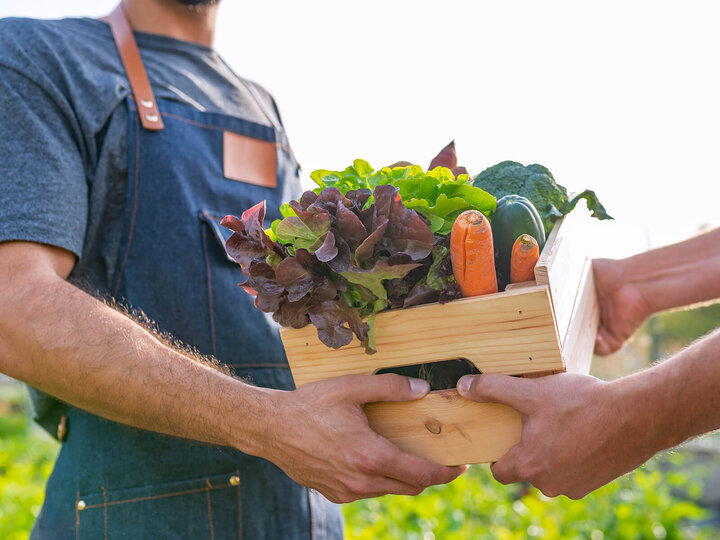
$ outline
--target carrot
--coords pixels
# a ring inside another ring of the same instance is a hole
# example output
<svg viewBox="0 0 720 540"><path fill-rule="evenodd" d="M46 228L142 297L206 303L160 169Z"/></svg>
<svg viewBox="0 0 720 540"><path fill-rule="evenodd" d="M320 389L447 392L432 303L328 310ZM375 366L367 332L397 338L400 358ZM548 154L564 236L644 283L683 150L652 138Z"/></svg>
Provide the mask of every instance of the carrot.
<svg viewBox="0 0 720 540"><path fill-rule="evenodd" d="M539 248L536 239L530 235L526 234L522 234L516 240L512 248L510 264L510 279L511 283L530 281L535 279L534 268L539 258Z"/></svg>
<svg viewBox="0 0 720 540"><path fill-rule="evenodd" d="M454 222L451 233L451 243L450 250L453 273L464 297L475 296L497 292L498 290L495 267L493 242L490 224L483 214L476 210L468 210L459 215Z"/></svg>

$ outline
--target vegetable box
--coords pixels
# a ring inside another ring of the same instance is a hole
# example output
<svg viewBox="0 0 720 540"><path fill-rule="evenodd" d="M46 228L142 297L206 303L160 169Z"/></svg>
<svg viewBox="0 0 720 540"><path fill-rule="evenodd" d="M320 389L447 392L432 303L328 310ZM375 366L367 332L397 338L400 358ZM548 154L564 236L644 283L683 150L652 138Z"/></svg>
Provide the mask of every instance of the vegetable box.
<svg viewBox="0 0 720 540"><path fill-rule="evenodd" d="M332 350L319 341L315 327L311 325L301 329L281 328L281 335L296 386L343 375L370 374L389 368L460 359L468 360L481 372L534 377L565 371L588 373L598 322L598 310L590 258L587 254L589 215L578 209L557 222L550 234L535 268L535 281L510 285L505 292L383 312L376 315L376 354L368 355L357 339L345 347ZM445 465L494 462L520 440L521 422L519 414L513 409L502 404L473 402L460 397L455 389L437 390L417 401L372 403L365 408L371 427L405 451Z"/></svg>

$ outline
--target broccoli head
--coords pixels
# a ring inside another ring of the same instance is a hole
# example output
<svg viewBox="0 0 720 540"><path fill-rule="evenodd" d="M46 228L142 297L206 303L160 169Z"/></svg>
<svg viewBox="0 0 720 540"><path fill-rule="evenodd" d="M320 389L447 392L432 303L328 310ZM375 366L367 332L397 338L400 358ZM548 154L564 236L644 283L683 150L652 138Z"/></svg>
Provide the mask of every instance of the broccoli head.
<svg viewBox="0 0 720 540"><path fill-rule="evenodd" d="M555 221L572 210L580 199L586 199L587 207L592 212L592 216L601 219L612 219L606 212L593 191L587 190L569 199L566 189L555 181L550 171L542 165L534 164L526 166L514 161L504 161L487 169L474 178L473 184L491 194L498 199L506 195L513 194L519 195L530 200L536 208L542 219L546 234L550 232Z"/></svg>

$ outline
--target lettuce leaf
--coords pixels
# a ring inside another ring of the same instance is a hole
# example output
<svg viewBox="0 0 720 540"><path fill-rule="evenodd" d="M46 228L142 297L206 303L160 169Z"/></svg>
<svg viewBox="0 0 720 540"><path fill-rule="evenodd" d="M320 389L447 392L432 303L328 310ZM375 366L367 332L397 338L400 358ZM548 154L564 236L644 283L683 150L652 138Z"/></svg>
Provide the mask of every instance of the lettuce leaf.
<svg viewBox="0 0 720 540"><path fill-rule="evenodd" d="M404 299L432 265L435 237L424 217L404 205L398 188L386 182L387 178L374 173L364 162L356 162L355 166L343 174L329 175L333 185L317 191L306 191L299 200L281 206L282 220L276 220L267 231L261 227L266 207L261 203L246 211L241 218L226 216L222 223L234 232L225 244L229 253L241 266L248 279L242 285L247 292L256 296L255 307L273 314L274 320L284 326L299 328L311 323L317 327L319 339L329 347L337 348L349 344L354 334L371 353L374 348L372 315L389 307L402 307ZM337 185L353 185L354 189L340 190ZM373 189L359 185L360 178ZM439 203L448 205L447 198L442 198Z"/></svg>
<svg viewBox="0 0 720 540"><path fill-rule="evenodd" d="M330 347L337 348L349 344L355 335L370 353L374 350L374 315L379 311L434 301L445 301L460 296L449 261L448 234L457 215L468 209L478 209L490 218L496 207L495 197L469 183L467 174L456 175L448 167L438 166L427 172L416 165L375 170L364 160L356 160L344 171L317 170L310 175L319 187L280 207L281 217L263 231L264 201L247 210L241 218L226 216L221 223L234 232L225 244L228 252L249 278L242 285L247 292L256 296L255 306L268 313L281 325L300 328L310 323L316 326L320 340Z"/></svg>
<svg viewBox="0 0 720 540"><path fill-rule="evenodd" d="M316 170L310 175L319 187L316 193L331 186L345 193L360 189L373 190L380 185L391 185L397 187L402 201L407 208L414 209L428 220L431 233L449 234L456 217L465 210L473 209L481 211L490 219L496 207L496 199L481 188L473 186L467 174L461 174L456 178L453 172L447 167L438 166L427 172L417 165L391 168L385 167L376 171L365 161L358 159L352 165L343 171Z"/></svg>

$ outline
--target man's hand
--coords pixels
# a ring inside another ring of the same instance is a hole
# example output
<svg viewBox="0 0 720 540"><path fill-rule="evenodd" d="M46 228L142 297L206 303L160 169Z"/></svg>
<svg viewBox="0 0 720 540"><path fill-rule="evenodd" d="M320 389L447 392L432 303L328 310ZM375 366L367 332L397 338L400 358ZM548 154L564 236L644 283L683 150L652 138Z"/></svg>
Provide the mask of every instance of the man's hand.
<svg viewBox="0 0 720 540"><path fill-rule="evenodd" d="M652 312L649 303L642 293L641 289L628 279L623 269L622 261L607 259L594 259L593 264L594 277L600 314L600 323L596 338L595 353L601 355L608 355L620 349L625 342L639 327Z"/></svg>
<svg viewBox="0 0 720 540"><path fill-rule="evenodd" d="M562 495L577 499L641 465L658 450L651 429L644 430L640 414L614 385L589 376L577 374L561 374L533 379L527 379L491 374L485 374L478 376L464 376L458 383L458 390L463 397L480 402L495 402L505 404L519 411L523 424L521 441L490 467L495 479L505 485L526 480L550 497Z"/></svg>
<svg viewBox="0 0 720 540"><path fill-rule="evenodd" d="M390 442L370 429L363 408L364 403L383 401L408 401L423 397L430 389L426 381L390 374L380 375L352 375L305 385L295 391L278 393L278 404L273 421L268 427L271 435L263 452L264 456L272 461L300 484L316 489L332 501L341 503L388 494L417 495L429 486L450 482L465 471L465 467L445 467L403 452Z"/></svg>
<svg viewBox="0 0 720 540"><path fill-rule="evenodd" d="M711 231L679 243L653 250L620 260L598 259L593 261L593 269L600 311L600 324L594 349L597 354L604 355L617 351L650 314L660 311L720 297L720 275L717 271L720 260L720 227Z"/></svg>
<svg viewBox="0 0 720 540"><path fill-rule="evenodd" d="M395 375L342 377L335 380L310 384L292 392L250 386L172 348L130 319L64 281L75 261L72 254L38 244L21 242L0 244L0 370L90 412L118 422L171 435L229 446L273 461L298 481L340 502L390 493L417 494L427 486L451 481L465 469L445 467L406 454L370 429L362 407L367 402L419 399L430 390L426 382ZM197 396L203 396L202 406L197 406Z"/></svg>

